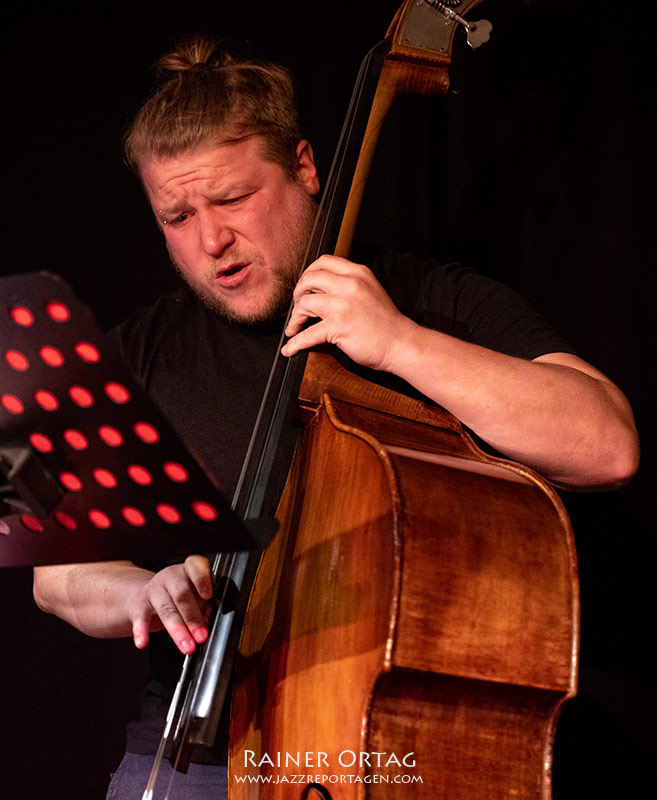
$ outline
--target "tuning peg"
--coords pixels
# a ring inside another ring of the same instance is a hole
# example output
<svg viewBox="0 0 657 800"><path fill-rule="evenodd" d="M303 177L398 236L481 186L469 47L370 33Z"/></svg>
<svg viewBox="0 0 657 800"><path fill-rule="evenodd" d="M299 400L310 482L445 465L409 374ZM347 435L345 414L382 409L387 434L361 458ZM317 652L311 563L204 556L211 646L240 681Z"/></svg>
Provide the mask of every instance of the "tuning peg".
<svg viewBox="0 0 657 800"><path fill-rule="evenodd" d="M472 23L465 22L467 43L471 48L476 49L489 40L493 25L486 18Z"/></svg>

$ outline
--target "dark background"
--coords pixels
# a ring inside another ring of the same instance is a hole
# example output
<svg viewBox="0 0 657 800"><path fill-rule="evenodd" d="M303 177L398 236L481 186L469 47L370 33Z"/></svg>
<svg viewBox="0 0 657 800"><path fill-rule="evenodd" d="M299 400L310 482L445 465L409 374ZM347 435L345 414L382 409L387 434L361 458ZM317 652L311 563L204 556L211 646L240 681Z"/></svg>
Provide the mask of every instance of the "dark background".
<svg viewBox="0 0 657 800"><path fill-rule="evenodd" d="M450 94L444 103L410 100L393 116L372 184L380 205L365 207L364 230L385 242L470 265L519 289L567 336L580 353L620 384L633 403L644 449L641 472L627 488L612 494L565 495L577 535L582 587L581 693L565 709L557 738L554 793L557 800L653 797L655 773L654 659L647 643L654 638L655 480L652 374L655 242L656 67L650 54L649 20L632 18L610 2L487 0L472 16L487 16L496 26L491 42L475 54L457 41ZM360 58L384 34L397 2L265 3L120 3L76 9L30 2L5 12L3 40L4 161L1 274L47 269L63 276L108 327L176 281L136 181L121 161L120 140L125 124L152 85L152 63L184 33L208 31L236 38L255 55L286 63L296 75L305 134L313 141L322 176L326 176ZM142 663L128 642L92 641L33 607L29 570L0 571L1 618L0 697L3 743L0 753L0 793L10 799L62 796L70 800L102 798L109 773L122 753L123 724L143 675Z"/></svg>

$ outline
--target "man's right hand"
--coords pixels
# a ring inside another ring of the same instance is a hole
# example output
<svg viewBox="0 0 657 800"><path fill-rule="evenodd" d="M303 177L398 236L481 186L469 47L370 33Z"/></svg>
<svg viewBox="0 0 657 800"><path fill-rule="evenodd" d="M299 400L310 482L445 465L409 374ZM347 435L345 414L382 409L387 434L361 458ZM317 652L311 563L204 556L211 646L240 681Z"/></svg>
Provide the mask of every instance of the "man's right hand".
<svg viewBox="0 0 657 800"><path fill-rule="evenodd" d="M182 564L172 565L156 573L146 582L126 598L126 613L132 624L132 634L135 645L140 649L147 646L150 632L166 629L180 651L186 655L195 651L196 645L205 641L208 635L207 618L209 608L206 604L213 596L210 567L207 559L198 555L191 555Z"/></svg>
<svg viewBox="0 0 657 800"><path fill-rule="evenodd" d="M207 640L207 603L212 597L211 569L207 559L199 555L191 555L183 563L171 566L156 573L142 568L129 561L113 561L36 567L34 573L34 597L40 608L65 620L87 635L103 638L132 636L137 648L147 647L150 632L166 629L181 652L185 654L193 652L197 644Z"/></svg>

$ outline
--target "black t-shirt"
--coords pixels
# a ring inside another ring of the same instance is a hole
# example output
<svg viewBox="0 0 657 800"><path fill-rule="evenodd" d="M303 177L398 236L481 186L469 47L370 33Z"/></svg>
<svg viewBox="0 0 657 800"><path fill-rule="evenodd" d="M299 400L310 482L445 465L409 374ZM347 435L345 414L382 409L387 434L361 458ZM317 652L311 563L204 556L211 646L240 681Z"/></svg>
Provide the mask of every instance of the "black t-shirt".
<svg viewBox="0 0 657 800"><path fill-rule="evenodd" d="M206 308L188 288L184 287L158 301L152 308L138 311L110 334L141 382L185 442L213 474L228 501L232 498L271 366L281 338L283 320L265 326L251 327L234 324ZM457 264L441 265L433 261L422 261L410 255L386 251L372 258L363 250L355 258L370 265L398 308L421 325L512 356L529 359L551 352L574 352L526 301L509 288ZM143 720L130 728L128 750L142 753L155 753L164 724L164 710L160 699L166 692L154 687L146 697ZM160 685L173 690L183 660L165 632L153 636L149 647L153 672ZM364 376L410 394L413 389L392 376L363 369L336 353L340 360Z"/></svg>
<svg viewBox="0 0 657 800"><path fill-rule="evenodd" d="M188 288L184 287L158 301L153 307L136 312L110 334L128 363L189 448L211 469L228 500L232 497L265 386L282 332L282 320L266 326L248 327L232 323L206 308ZM525 300L509 288L457 264L442 265L432 261L421 261L411 255L385 251L369 263L397 307L405 314L425 326L508 355L529 359L551 352L574 351ZM404 389L399 380L371 370L363 370L342 357L354 371L365 372L373 380Z"/></svg>

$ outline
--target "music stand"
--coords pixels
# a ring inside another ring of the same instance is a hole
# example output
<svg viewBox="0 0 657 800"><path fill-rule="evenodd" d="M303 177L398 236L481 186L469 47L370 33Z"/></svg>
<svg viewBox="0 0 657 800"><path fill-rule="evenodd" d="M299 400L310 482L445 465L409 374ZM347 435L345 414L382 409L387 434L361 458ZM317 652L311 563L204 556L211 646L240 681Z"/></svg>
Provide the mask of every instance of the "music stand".
<svg viewBox="0 0 657 800"><path fill-rule="evenodd" d="M0 468L18 496L0 497L0 501L10 513L0 520L0 566L23 566L122 559L138 559L179 554L240 551L263 547L271 536L273 521L243 523L233 512L200 463L188 451L93 320L93 316L60 277L44 272L0 278Z"/></svg>

